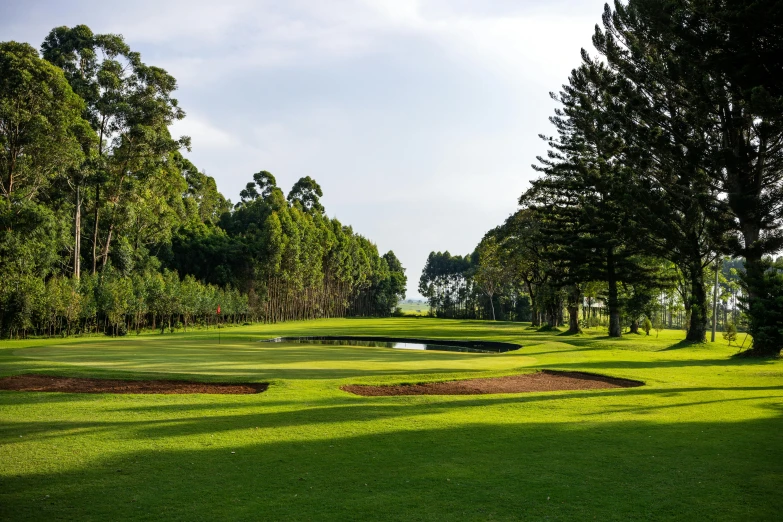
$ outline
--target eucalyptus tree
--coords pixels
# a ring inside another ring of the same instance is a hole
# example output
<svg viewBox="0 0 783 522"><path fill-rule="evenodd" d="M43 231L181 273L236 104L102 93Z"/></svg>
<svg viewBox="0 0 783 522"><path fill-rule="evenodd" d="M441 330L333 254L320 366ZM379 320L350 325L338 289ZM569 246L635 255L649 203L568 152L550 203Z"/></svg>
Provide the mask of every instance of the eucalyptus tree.
<svg viewBox="0 0 783 522"><path fill-rule="evenodd" d="M166 173L165 163L172 160L171 155L183 147L189 147L189 138L173 139L167 129L170 124L185 117L176 100L171 96L176 87L176 80L163 69L143 64L139 53L131 51L121 35L95 34L86 26L80 25L73 28L58 27L52 30L42 44L43 57L63 69L75 92L86 101L85 117L98 134L95 153L97 157L96 174L93 178L94 202L92 272L96 272L99 259L103 268L107 264L114 233L128 206L133 204L133 196L141 186L150 185L157 189L166 188L171 179L158 179L159 173ZM108 212L102 248L98 254L101 233L100 212L105 207Z"/></svg>
<svg viewBox="0 0 783 522"><path fill-rule="evenodd" d="M94 134L82 118L83 102L72 90L61 70L40 58L30 45L14 42L0 43L0 270L3 275L0 279L0 293L11 292L7 285L19 286L18 278L29 273L43 278L57 268L61 251L68 248L67 230L60 218L51 194L58 178L65 178L84 161L84 146ZM78 277L78 262L74 271Z"/></svg>
<svg viewBox="0 0 783 522"><path fill-rule="evenodd" d="M11 211L11 206L34 200L51 182L54 178L82 161L83 153L79 138L90 134L80 116L85 103L72 90L61 70L39 58L38 54L30 45L16 42L5 42L0 44L0 192L3 199L5 211Z"/></svg>
<svg viewBox="0 0 783 522"><path fill-rule="evenodd" d="M193 216L191 222L195 225L202 223L216 225L223 214L231 211L231 203L218 191L215 179L203 171L199 171L195 165L178 152L173 155L174 166L179 170L187 185L187 190L183 194L186 206L192 202L194 210L187 210L188 214Z"/></svg>
<svg viewBox="0 0 783 522"><path fill-rule="evenodd" d="M383 288L383 294L385 298L381 304L382 309L390 311L396 307L398 302L404 299L406 295L407 277L405 273L406 270L393 251L390 250L382 256L386 262L389 269L389 277Z"/></svg>
<svg viewBox="0 0 783 522"><path fill-rule="evenodd" d="M532 312L531 321L533 326L541 326L541 303L539 299L539 290L547 284L550 276L549 263L545 253L551 242L542 232L541 223L534 212L527 208L523 208L511 215L499 229L501 241L501 255L503 262L508 268L509 276L512 281L520 282L524 287L530 299Z"/></svg>
<svg viewBox="0 0 783 522"><path fill-rule="evenodd" d="M406 272L392 251L381 257L375 244L324 213L321 188L310 176L299 179L286 198L270 172L258 171L241 195L236 209L219 193L215 182L180 153L188 138L173 139L167 127L184 114L171 95L177 84L164 70L145 65L118 35L96 35L86 26L54 28L42 45L45 61L29 46L12 42L0 45L0 266L0 335L55 334L78 330L120 334L149 325L162 329L213 323L215 306L220 305L235 322L249 318L273 321L358 314L388 315L404 292ZM80 274L82 238L82 206L93 209L92 271Z"/></svg>
<svg viewBox="0 0 783 522"><path fill-rule="evenodd" d="M323 196L322 190L316 181L309 176L298 179L287 196L287 200L292 204L299 204L304 209L309 212L315 212L324 213L324 208L320 202L319 198Z"/></svg>
<svg viewBox="0 0 783 522"><path fill-rule="evenodd" d="M503 263L499 250L499 246L497 238L490 232L482 240L477 248L478 262L476 270L473 277L477 284L489 299L493 321L496 320L494 301L495 294L499 291L506 281L508 272L506 267Z"/></svg>
<svg viewBox="0 0 783 522"><path fill-rule="evenodd" d="M447 252L430 252L419 280L418 288L420 293L427 298L432 312L440 317L459 318L482 318L493 317L494 302L505 289L505 277L493 284L489 283L490 269L476 277L480 270L480 246L472 253L464 256L451 254ZM480 281L492 286L493 300L489 300L487 295L480 287ZM508 295L509 300L513 300L513 296ZM487 299L482 299L483 292Z"/></svg>

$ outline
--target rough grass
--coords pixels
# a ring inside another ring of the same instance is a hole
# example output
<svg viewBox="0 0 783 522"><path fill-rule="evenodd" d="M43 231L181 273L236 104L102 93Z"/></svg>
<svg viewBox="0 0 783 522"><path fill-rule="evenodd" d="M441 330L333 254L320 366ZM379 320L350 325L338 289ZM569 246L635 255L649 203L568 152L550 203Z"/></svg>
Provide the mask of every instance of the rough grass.
<svg viewBox="0 0 783 522"><path fill-rule="evenodd" d="M273 382L268 392L256 395L94 395L0 392L0 519L7 520L456 520L778 520L783 507L780 490L783 485L783 360L732 359L737 350L722 341L695 346L682 343L683 332L662 331L659 338L630 335L617 341L595 333L567 336L509 323L398 318L381 320L330 320L224 329L219 346L214 331L135 337L3 342L0 346L0 374L35 373L89 377L168 378L210 381ZM339 390L340 384L421 382L518 373L544 368L585 371L645 381L641 388L475 396L358 397ZM511 341L525 346L519 351L497 354L417 352L379 348L260 344L253 341L267 336L351 334Z"/></svg>

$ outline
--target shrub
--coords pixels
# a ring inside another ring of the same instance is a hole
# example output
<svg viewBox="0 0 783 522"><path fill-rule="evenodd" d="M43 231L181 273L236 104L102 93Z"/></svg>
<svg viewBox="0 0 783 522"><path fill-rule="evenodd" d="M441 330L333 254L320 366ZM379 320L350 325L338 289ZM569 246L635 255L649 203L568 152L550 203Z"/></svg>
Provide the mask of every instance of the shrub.
<svg viewBox="0 0 783 522"><path fill-rule="evenodd" d="M645 317L642 323L642 328L646 333L646 335L650 336L650 331L652 328L652 323L648 317Z"/></svg>
<svg viewBox="0 0 783 522"><path fill-rule="evenodd" d="M727 322L726 327L725 325L725 330L722 335L724 339L728 341L730 347L732 342L736 341L737 335L737 328L733 322Z"/></svg>
<svg viewBox="0 0 783 522"><path fill-rule="evenodd" d="M658 337L660 332L663 328L663 323L661 319L660 318L656 318L654 324L653 322L653 327L656 331L656 338Z"/></svg>

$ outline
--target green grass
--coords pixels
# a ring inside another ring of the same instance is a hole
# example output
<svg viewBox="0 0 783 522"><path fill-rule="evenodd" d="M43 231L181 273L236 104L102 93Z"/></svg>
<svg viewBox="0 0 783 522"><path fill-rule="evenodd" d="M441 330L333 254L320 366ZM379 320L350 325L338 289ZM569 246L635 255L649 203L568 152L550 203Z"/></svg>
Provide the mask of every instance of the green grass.
<svg viewBox="0 0 783 522"><path fill-rule="evenodd" d="M630 335L614 341L597 332L573 336L539 332L518 324L407 318L379 320L330 320L225 329L219 346L214 331L134 337L0 342L0 374L35 373L76 376L272 382L269 391L258 395L94 395L0 392L0 520L10 520L632 520L778 520L783 509L783 446L783 360L732 359L737 349L720 342L693 346L682 343L683 332L662 331L659 338ZM646 381L641 388L474 396L358 397L338 390L341 384L418 382L526 372L544 368L588 371ZM259 344L254 340L280 335L339 334L506 340L524 345L521 350L502 354L415 352L379 348Z"/></svg>
<svg viewBox="0 0 783 522"><path fill-rule="evenodd" d="M420 316L426 316L429 312L430 308L426 301L422 301L421 303L410 303L402 302L397 305L405 315Z"/></svg>

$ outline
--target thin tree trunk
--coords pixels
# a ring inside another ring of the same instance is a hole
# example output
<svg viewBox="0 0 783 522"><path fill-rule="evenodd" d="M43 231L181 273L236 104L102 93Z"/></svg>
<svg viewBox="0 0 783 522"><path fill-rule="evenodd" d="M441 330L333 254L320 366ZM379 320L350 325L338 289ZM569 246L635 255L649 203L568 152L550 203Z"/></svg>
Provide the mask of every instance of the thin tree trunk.
<svg viewBox="0 0 783 522"><path fill-rule="evenodd" d="M715 342L716 333L717 325L717 308L718 292L719 276L721 264L720 256L716 257L715 274L715 278L713 292L713 316L711 338L711 342Z"/></svg>
<svg viewBox="0 0 783 522"><path fill-rule="evenodd" d="M103 250L101 254L102 261L101 265L102 269L106 266L108 260L109 250L113 232L114 226L114 219L110 223L105 244L104 245Z"/></svg>
<svg viewBox="0 0 783 522"><path fill-rule="evenodd" d="M77 183L76 190L75 215L74 220L74 279L80 279L81 239L81 196L80 187Z"/></svg>
<svg viewBox="0 0 783 522"><path fill-rule="evenodd" d="M609 310L609 322L608 335L611 337L621 337L622 333L620 323L620 316L616 275L615 270L613 250L610 248L607 253L608 304Z"/></svg>
<svg viewBox="0 0 783 522"><path fill-rule="evenodd" d="M92 266L92 275L96 274L97 270L97 253L99 229L99 221L100 199L100 186L96 184L96 196L94 216L94 227L92 251L92 257L93 261Z"/></svg>

